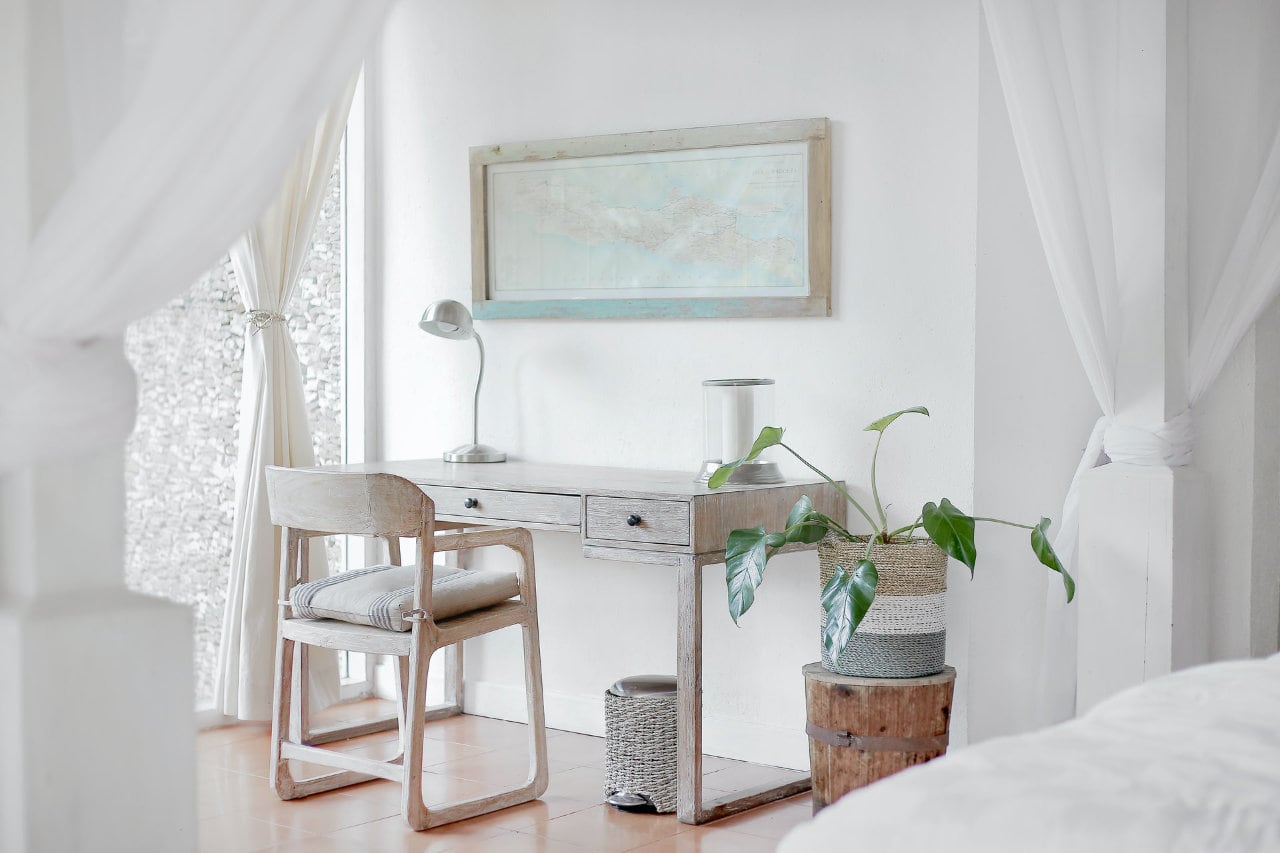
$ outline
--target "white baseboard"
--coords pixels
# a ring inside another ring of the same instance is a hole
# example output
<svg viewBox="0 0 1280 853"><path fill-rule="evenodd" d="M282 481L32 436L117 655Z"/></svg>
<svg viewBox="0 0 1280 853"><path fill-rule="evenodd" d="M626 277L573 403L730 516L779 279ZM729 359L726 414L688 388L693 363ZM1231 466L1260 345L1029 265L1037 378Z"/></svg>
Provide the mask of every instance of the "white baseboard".
<svg viewBox="0 0 1280 853"><path fill-rule="evenodd" d="M808 740L803 730L764 725L732 717L705 715L704 720L704 752L711 755L804 771L808 771ZM604 736L604 698L548 691L544 696L547 727L597 736ZM526 703L523 687L499 683L468 680L465 685L464 708L467 713L519 722L527 722Z"/></svg>

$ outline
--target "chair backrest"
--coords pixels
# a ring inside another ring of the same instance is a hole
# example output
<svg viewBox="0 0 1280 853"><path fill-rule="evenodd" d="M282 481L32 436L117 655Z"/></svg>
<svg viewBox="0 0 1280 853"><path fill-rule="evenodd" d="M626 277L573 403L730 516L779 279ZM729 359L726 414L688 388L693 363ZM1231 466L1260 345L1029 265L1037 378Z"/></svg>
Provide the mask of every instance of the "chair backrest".
<svg viewBox="0 0 1280 853"><path fill-rule="evenodd" d="M420 537L426 523L434 519L434 503L420 488L405 478L383 473L356 473L301 470L269 466L266 470L269 508L272 521L277 526L320 533L390 537Z"/></svg>

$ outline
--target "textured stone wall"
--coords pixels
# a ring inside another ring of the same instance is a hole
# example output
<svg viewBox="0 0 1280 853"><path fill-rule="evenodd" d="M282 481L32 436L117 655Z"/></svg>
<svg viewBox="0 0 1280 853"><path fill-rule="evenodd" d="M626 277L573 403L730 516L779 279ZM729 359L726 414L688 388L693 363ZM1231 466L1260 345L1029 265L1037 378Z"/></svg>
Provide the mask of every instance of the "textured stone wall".
<svg viewBox="0 0 1280 853"><path fill-rule="evenodd" d="M211 707L228 580L235 493L238 419L246 322L229 257L202 276L188 293L131 326L126 337L127 354L138 375L139 403L137 423L128 444L126 467L127 499L126 580L131 588L191 605L195 613L196 707ZM309 418L319 464L341 461L343 428L342 361L343 295L342 194L339 169L335 166L309 255L287 314L303 368Z"/></svg>

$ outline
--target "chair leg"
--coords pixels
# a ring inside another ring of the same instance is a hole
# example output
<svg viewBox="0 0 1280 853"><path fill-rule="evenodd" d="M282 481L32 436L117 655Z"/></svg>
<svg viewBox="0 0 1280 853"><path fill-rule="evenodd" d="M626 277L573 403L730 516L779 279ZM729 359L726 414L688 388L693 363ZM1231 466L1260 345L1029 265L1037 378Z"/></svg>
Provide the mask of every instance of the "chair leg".
<svg viewBox="0 0 1280 853"><path fill-rule="evenodd" d="M516 549L523 563L521 579L521 598L529 608L528 617L522 627L524 645L527 715L529 728L530 772L529 781L533 789L532 797L536 798L545 793L548 783L548 768L545 723L544 695L540 651L540 641L532 538L526 531L524 539Z"/></svg>
<svg viewBox="0 0 1280 853"><path fill-rule="evenodd" d="M401 756L405 753L409 721L408 712L410 695L410 660L408 656L397 656L396 660L398 705L400 752Z"/></svg>
<svg viewBox="0 0 1280 853"><path fill-rule="evenodd" d="M304 643L298 643L294 654L293 673L293 694L290 713L290 739L299 744L309 743L310 729L310 647Z"/></svg>
<svg viewBox="0 0 1280 853"><path fill-rule="evenodd" d="M525 621L521 624L525 664L530 767L526 782L518 788L503 790L491 795L452 803L428 810L421 800L420 748L405 756L405 794L403 814L407 823L415 830L427 829L493 812L497 810L531 801L545 793L549 780L544 704L536 598L533 582L533 556L531 538L517 549L525 565L522 583L521 596L529 609ZM420 683L411 675L410 680L414 682L416 707L411 710L411 720L422 715L418 710L425 697L425 666ZM421 726L417 726L414 736L421 738ZM411 780L414 788L413 793L409 792Z"/></svg>
<svg viewBox="0 0 1280 853"><path fill-rule="evenodd" d="M428 809L424 806L417 813L411 813L412 800L406 800L405 821L415 830L428 829L494 812L500 809L522 804L538 798L546 791L549 782L540 662L536 617L531 613L529 619L522 627L524 637L526 685L528 697L530 765L529 775L523 785L476 798L454 802ZM406 755L406 780L408 777L408 759ZM417 797L421 796L419 775Z"/></svg>
<svg viewBox="0 0 1280 853"><path fill-rule="evenodd" d="M464 660L463 656L464 646L463 640L445 648L445 670L444 705L451 705L456 709L455 714L463 714L464 698Z"/></svg>
<svg viewBox="0 0 1280 853"><path fill-rule="evenodd" d="M544 696L540 656L539 630L535 611L530 614L529 620L522 628L524 645L526 690L527 696L530 760L529 782L532 787L530 799L535 799L542 796L548 787L549 779L545 721Z"/></svg>
<svg viewBox="0 0 1280 853"><path fill-rule="evenodd" d="M294 686L293 667L296 643L280 635L277 642L276 676L270 756L270 783L280 799L293 799L295 786L287 760L282 757L281 745L289 730Z"/></svg>
<svg viewBox="0 0 1280 853"><path fill-rule="evenodd" d="M424 731L426 719L426 689L430 660L435 648L427 629L420 623L414 628L413 647L408 658L407 688L401 692L406 701L406 728L402 730L401 742L403 758L402 816L412 829L421 830L428 827L428 815L422 792L422 780L424 753Z"/></svg>

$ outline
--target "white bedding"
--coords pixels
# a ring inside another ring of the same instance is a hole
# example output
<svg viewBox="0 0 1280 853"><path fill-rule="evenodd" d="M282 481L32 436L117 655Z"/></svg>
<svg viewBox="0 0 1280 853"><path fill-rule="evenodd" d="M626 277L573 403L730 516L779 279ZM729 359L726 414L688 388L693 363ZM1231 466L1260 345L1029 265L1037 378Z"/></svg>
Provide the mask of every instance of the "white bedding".
<svg viewBox="0 0 1280 853"><path fill-rule="evenodd" d="M1080 719L1031 734L986 741L851 793L785 837L779 853L928 851L934 853L1065 851L1080 853L1167 851L1280 851L1280 655L1265 659L1222 663L1187 670L1138 686L1100 704Z"/></svg>

